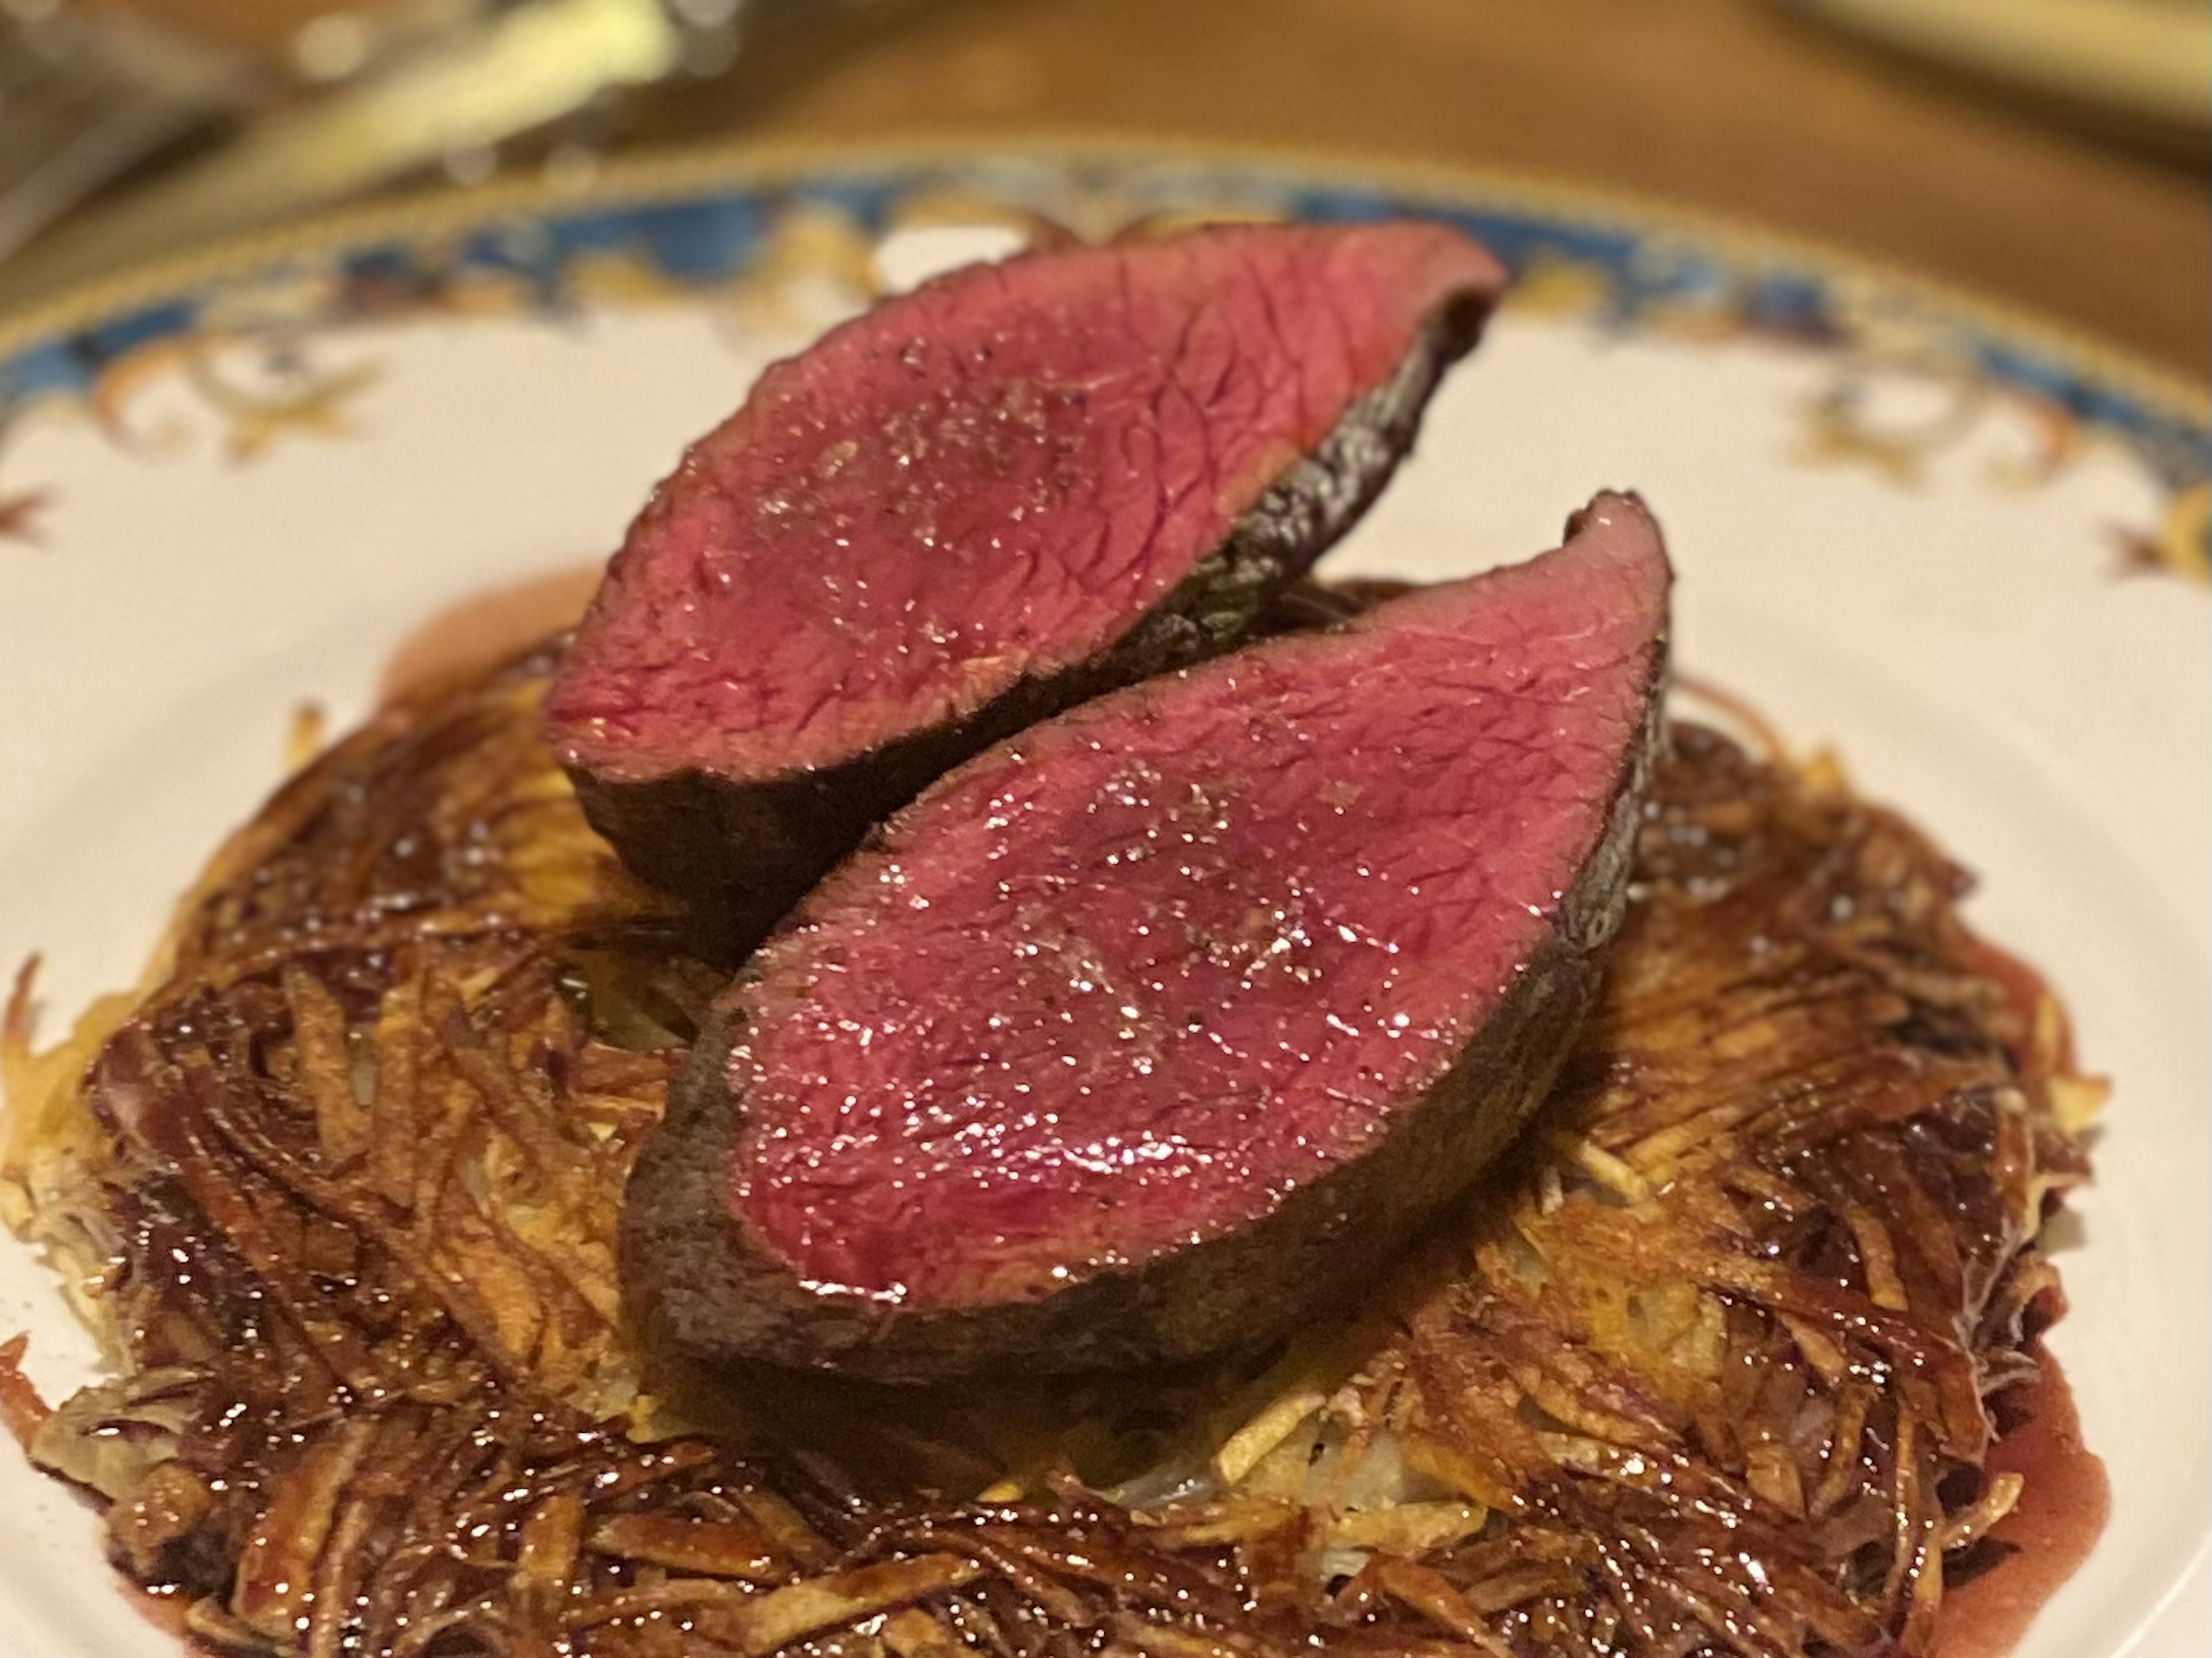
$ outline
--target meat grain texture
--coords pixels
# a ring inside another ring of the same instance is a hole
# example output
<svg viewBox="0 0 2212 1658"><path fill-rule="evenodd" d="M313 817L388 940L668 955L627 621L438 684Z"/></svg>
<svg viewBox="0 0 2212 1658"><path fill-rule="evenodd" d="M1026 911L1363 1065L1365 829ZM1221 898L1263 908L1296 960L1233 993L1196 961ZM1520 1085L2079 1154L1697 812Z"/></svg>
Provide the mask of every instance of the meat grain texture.
<svg viewBox="0 0 2212 1658"><path fill-rule="evenodd" d="M734 961L875 823L954 762L1088 695L1243 643L1276 594L1350 527L1408 450L1426 400L1445 366L1472 346L1504 276L1487 252L1442 226L1397 223L1349 227L1218 227L1162 240L1042 253L957 271L884 303L767 373L736 415L692 447L632 525L564 662L549 707L549 733L593 822L641 875L684 898L709 949Z"/></svg>
<svg viewBox="0 0 2212 1658"><path fill-rule="evenodd" d="M1632 497L1602 495L1576 519L1565 546L1533 562L1389 602L1332 633L1287 637L1103 698L1024 733L948 774L816 891L719 1000L625 1203L625 1275L637 1307L695 1358L769 1360L889 1380L1116 1369L1251 1349L1364 1284L1481 1169L1542 1095L1592 999L1618 919L1663 680L1668 570L1656 525Z"/></svg>

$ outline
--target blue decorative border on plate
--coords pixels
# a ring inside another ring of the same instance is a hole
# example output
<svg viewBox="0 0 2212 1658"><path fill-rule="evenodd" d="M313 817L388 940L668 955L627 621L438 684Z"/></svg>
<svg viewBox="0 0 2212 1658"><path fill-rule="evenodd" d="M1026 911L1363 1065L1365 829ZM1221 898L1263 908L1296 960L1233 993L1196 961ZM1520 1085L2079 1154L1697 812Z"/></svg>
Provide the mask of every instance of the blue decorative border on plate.
<svg viewBox="0 0 2212 1658"><path fill-rule="evenodd" d="M1484 240L1513 268L1522 286L1515 302L1574 311L1609 329L1767 340L1880 361L1909 340L1911 366L2032 400L2046 425L2065 434L2106 434L2137 452L2172 498L2167 521L2143 537L2145 558L2201 579L2212 562L2204 510L2212 470L2212 426L2179 399L2132 385L2093 355L1902 284L1752 239L1735 247L1726 232L1509 186L1487 191L1480 177L1426 188L1320 178L1297 165L1048 157L794 163L778 173L741 171L609 203L486 203L455 230L404 230L240 262L228 276L25 345L0 362L0 432L12 416L45 399L94 400L103 380L142 351L207 331L237 331L236 315L219 315L242 285L309 279L315 295L286 325L324 327L415 312L482 307L486 288L500 289L501 307L562 315L585 303L579 273L617 264L644 288L679 295L741 282L796 218L841 226L857 246L949 203L1101 234L1134 221L1239 215L1351 222L1412 214L1443 219ZM1848 421L1848 398L1838 398L1829 416Z"/></svg>

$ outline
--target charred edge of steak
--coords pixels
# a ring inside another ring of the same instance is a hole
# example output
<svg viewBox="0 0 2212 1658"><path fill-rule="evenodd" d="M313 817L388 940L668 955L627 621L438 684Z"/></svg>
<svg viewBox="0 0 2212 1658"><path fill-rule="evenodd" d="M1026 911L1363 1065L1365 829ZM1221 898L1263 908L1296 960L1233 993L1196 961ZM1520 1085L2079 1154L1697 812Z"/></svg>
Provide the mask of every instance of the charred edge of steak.
<svg viewBox="0 0 2212 1658"><path fill-rule="evenodd" d="M1358 1291L1507 1145L1547 1095L1601 987L1606 949L1623 921L1645 788L1663 738L1660 708L1667 652L1663 637L1654 657L1642 733L1615 780L1603 834L1514 986L1453 1066L1370 1151L1297 1191L1268 1214L1219 1236L1127 1267L1099 1271L1040 1301L943 1310L882 1307L861 1297L808 1288L784 1261L749 1245L729 1207L732 1160L744 1113L724 1078L735 1033L725 1017L711 1017L670 1093L668 1114L634 1168L622 1215L623 1275L647 1340L707 1365L740 1365L760 1358L887 1382L927 1382L980 1373L985 1358L1012 1373L1058 1374L1171 1364L1257 1346L1282 1333L1297 1315Z"/></svg>
<svg viewBox="0 0 2212 1658"><path fill-rule="evenodd" d="M741 960L871 829L952 766L1028 726L1104 691L1206 660L1269 630L1273 602L1346 532L1379 495L1413 446L1423 411L1446 368L1475 346L1489 313L1486 301L1464 295L1443 306L1390 380L1352 404L1315 452L1300 458L1234 525L1226 539L1105 653L1047 675L1023 679L964 719L915 732L835 768L740 781L692 768L635 783L598 778L580 766L569 771L587 818L641 878L682 897L690 912L693 950L728 965Z"/></svg>

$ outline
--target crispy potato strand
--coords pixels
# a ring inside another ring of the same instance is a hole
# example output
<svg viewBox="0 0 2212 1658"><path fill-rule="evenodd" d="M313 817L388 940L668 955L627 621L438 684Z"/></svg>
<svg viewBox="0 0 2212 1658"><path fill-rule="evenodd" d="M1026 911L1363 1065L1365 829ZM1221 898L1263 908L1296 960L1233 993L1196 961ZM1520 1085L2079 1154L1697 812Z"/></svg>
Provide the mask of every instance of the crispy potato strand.
<svg viewBox="0 0 2212 1658"><path fill-rule="evenodd" d="M1985 1537L2021 1490L2007 1474L1946 1506L1946 1474L1978 1465L1992 1436L1987 1393L2034 1373L2023 1341L2056 1279L2033 1245L2046 1199L2087 1175L2075 1139L2101 1095L2074 1075L2055 1002L2019 1003L1957 918L1960 872L1902 819L1852 799L1831 766L1804 773L1680 726L1646 816L1635 900L1603 1007L1530 1140L1354 1319L1208 1374L892 1395L829 1381L647 1376L621 1316L613 1240L623 1180L716 976L677 950L677 920L590 835L536 732L550 651L386 710L296 775L220 853L166 944L167 975L46 1056L30 1051L27 974L6 1014L9 1218L61 1259L127 1372L48 1412L0 1346L0 1414L44 1462L104 1494L119 1560L185 1603L197 1639L240 1654L765 1658L773 1652L1015 1658L1099 1649L1174 1658L1564 1653L1802 1658L1812 1647L1925 1652L1941 1609L1944 1555Z"/></svg>

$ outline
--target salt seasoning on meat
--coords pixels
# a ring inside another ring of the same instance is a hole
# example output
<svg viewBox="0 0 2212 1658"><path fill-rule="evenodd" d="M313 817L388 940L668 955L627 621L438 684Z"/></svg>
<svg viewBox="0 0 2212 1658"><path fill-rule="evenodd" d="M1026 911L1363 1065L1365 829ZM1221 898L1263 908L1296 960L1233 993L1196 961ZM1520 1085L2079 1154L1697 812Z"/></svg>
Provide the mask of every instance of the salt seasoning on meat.
<svg viewBox="0 0 2212 1658"><path fill-rule="evenodd" d="M626 1279L684 1350L909 1380L975 1372L1066 1371L1192 1358L1259 1343L1370 1275L1483 1168L1543 1094L1595 990L1601 950L1617 927L1663 676L1669 572L1656 525L1633 498L1603 495L1577 519L1564 548L1523 564L1382 604L1334 633L1287 636L1095 701L994 748L945 777L815 892L720 999L626 1199Z"/></svg>
<svg viewBox="0 0 2212 1658"><path fill-rule="evenodd" d="M1215 227L1171 238L1030 255L954 272L880 306L766 373L740 410L693 447L633 525L562 668L549 708L549 733L592 818L641 875L685 897L710 948L734 960L874 823L951 764L1084 697L1243 643L1273 598L1358 518L1406 452L1442 369L1471 346L1505 278L1497 261L1463 235L1436 224Z"/></svg>

